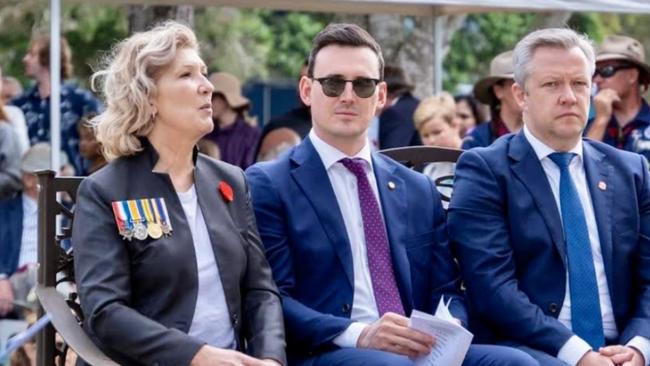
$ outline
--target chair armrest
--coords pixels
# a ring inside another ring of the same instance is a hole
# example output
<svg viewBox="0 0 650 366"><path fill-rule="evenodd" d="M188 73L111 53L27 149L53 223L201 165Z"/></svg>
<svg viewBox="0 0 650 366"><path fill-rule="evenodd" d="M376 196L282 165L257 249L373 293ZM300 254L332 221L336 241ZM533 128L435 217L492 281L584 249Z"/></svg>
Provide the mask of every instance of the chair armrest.
<svg viewBox="0 0 650 366"><path fill-rule="evenodd" d="M50 315L53 326L73 351L81 358L92 365L99 366L120 366L106 356L90 339L79 324L65 301L64 297L53 287L46 287L41 285L37 285L36 290L37 297L45 311Z"/></svg>

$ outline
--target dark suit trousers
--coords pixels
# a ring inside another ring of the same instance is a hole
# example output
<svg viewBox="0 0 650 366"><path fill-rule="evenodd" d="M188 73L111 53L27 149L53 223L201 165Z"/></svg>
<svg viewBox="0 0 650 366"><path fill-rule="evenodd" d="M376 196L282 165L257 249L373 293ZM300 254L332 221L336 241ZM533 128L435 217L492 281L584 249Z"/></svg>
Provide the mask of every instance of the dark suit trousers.
<svg viewBox="0 0 650 366"><path fill-rule="evenodd" d="M365 349L349 348L345 348L324 353L320 355L300 360L290 360L289 366L412 366L415 364L408 357L381 351ZM536 361L529 355L524 352L514 348L504 346L484 345L471 345L462 366L540 366L541 364Z"/></svg>

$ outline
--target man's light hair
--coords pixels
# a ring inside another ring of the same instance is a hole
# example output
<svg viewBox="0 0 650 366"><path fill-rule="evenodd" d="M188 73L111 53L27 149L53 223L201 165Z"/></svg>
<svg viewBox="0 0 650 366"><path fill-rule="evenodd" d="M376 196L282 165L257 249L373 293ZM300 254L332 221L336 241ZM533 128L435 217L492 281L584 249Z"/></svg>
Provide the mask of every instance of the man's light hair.
<svg viewBox="0 0 650 366"><path fill-rule="evenodd" d="M557 48L566 50L570 50L576 47L580 49L587 59L588 65L589 76L593 75L595 68L595 54L592 42L586 35L581 35L570 29L566 28L549 28L535 31L529 34L518 42L513 52L514 80L518 84L523 88L530 73L530 64L534 54L537 49L543 47Z"/></svg>

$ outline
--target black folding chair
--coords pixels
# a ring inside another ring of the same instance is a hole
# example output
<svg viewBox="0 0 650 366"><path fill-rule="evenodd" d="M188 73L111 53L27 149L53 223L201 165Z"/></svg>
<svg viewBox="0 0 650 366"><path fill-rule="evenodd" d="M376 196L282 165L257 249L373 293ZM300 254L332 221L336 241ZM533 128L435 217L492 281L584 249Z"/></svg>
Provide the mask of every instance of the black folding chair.
<svg viewBox="0 0 650 366"><path fill-rule="evenodd" d="M406 166L419 172L423 172L429 164L446 162L449 163L456 163L463 151L461 150L439 147L427 146L410 146L406 147L401 147L382 150L379 152L403 164ZM438 177L434 182L440 194L442 201L449 203L451 196L451 190L453 187L453 175Z"/></svg>
<svg viewBox="0 0 650 366"><path fill-rule="evenodd" d="M46 326L37 336L37 366L53 366L57 359L60 366L64 365L69 349L73 350L77 355L91 365L108 366L119 365L107 357L102 351L98 349L83 330L81 326L83 315L78 301L74 279L74 258L72 250L64 250L62 244L71 237L74 204L78 187L83 177L55 177L54 171L42 171L37 173L39 179L40 189L38 205L38 258L39 266L36 293L40 303L38 314L39 318L46 313L51 317L51 325ZM66 297L56 289L57 285L64 282L71 284L72 292ZM57 233L57 219L58 215L68 224L61 228L61 234ZM59 334L64 342L59 348L55 342L55 332ZM66 205L60 197L70 200Z"/></svg>

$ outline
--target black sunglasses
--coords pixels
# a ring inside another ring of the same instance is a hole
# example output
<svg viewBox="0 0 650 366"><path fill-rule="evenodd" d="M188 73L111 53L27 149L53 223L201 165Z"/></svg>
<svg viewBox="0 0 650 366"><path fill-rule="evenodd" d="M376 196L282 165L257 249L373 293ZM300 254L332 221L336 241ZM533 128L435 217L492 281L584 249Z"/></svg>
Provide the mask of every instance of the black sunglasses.
<svg viewBox="0 0 650 366"><path fill-rule="evenodd" d="M627 64L623 64L625 65L610 65L598 68L595 69L594 76L600 75L603 78L607 78L611 77L621 70L634 68L635 66Z"/></svg>
<svg viewBox="0 0 650 366"><path fill-rule="evenodd" d="M329 97L339 97L343 92L347 82L351 82L354 91L357 96L361 98L367 98L373 95L377 85L382 80L369 78L359 78L352 80L348 80L338 77L325 77L323 78L312 78L320 83L324 94Z"/></svg>

